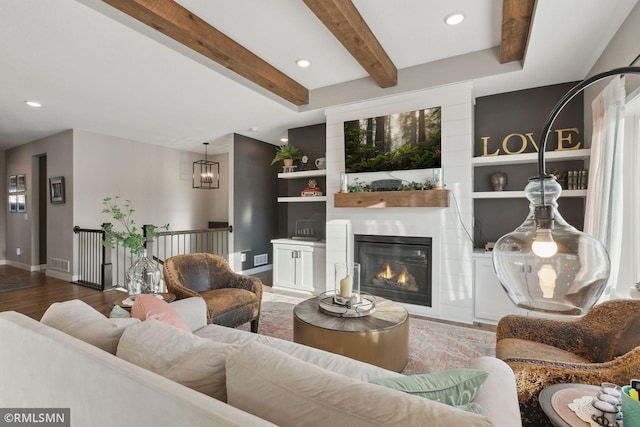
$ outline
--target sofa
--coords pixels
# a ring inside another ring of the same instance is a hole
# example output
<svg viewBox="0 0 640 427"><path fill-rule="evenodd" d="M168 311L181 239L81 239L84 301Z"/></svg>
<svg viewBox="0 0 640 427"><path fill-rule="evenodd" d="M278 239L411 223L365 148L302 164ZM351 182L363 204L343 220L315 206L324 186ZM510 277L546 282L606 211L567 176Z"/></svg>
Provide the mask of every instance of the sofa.
<svg viewBox="0 0 640 427"><path fill-rule="evenodd" d="M77 300L53 304L39 322L19 313L10 311L0 313L0 385L0 401L3 408L70 408L71 425L96 426L260 426L287 425L410 426L414 425L521 426L514 375L505 363L491 356L474 359L470 367L488 373L472 403L482 408L479 415L452 406L371 383L370 380L407 379L403 375L338 355L283 340L207 323L206 306L202 298L188 298L167 305L179 316L180 324L175 325L161 316L149 316L143 321L134 318L112 319L93 314ZM171 353L180 354L181 363L162 368Z"/></svg>

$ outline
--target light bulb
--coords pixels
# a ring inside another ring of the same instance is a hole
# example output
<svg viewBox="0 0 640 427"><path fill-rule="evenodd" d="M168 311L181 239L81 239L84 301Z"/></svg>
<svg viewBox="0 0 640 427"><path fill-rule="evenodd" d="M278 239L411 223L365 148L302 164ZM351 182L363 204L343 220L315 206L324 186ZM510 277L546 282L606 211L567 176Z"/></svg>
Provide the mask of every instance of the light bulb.
<svg viewBox="0 0 640 427"><path fill-rule="evenodd" d="M535 240L532 245L532 251L540 257L544 258L548 258L553 256L558 252L558 247L552 237L550 229L538 229L537 231Z"/></svg>

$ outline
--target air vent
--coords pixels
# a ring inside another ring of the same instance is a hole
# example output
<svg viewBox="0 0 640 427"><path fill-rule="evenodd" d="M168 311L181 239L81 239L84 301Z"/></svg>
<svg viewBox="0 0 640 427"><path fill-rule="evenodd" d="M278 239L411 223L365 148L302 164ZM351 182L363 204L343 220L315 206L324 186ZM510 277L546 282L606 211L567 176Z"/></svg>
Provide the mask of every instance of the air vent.
<svg viewBox="0 0 640 427"><path fill-rule="evenodd" d="M55 258L50 258L49 264L49 268L66 272L70 272L70 261L68 260L59 259Z"/></svg>
<svg viewBox="0 0 640 427"><path fill-rule="evenodd" d="M254 266L256 266L263 265L268 263L268 254L262 254L258 255L255 255L254 258Z"/></svg>

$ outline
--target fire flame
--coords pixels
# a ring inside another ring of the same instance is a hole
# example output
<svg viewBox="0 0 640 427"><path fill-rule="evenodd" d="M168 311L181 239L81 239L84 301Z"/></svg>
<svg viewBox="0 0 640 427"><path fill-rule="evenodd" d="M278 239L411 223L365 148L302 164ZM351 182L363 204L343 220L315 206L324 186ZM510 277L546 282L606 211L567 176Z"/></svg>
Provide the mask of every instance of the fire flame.
<svg viewBox="0 0 640 427"><path fill-rule="evenodd" d="M404 284L406 284L408 280L408 278L405 270L398 276L397 281L397 283Z"/></svg>

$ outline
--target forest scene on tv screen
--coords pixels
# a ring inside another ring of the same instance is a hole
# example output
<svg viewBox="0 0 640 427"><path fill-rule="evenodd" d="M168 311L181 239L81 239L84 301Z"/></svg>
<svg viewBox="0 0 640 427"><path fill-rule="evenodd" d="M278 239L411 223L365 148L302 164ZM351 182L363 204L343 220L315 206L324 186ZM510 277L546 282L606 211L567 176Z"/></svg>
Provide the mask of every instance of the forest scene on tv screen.
<svg viewBox="0 0 640 427"><path fill-rule="evenodd" d="M435 107L426 109L390 115L344 122L345 150L345 169L347 173L400 170L437 168L441 168L441 107Z"/></svg>

